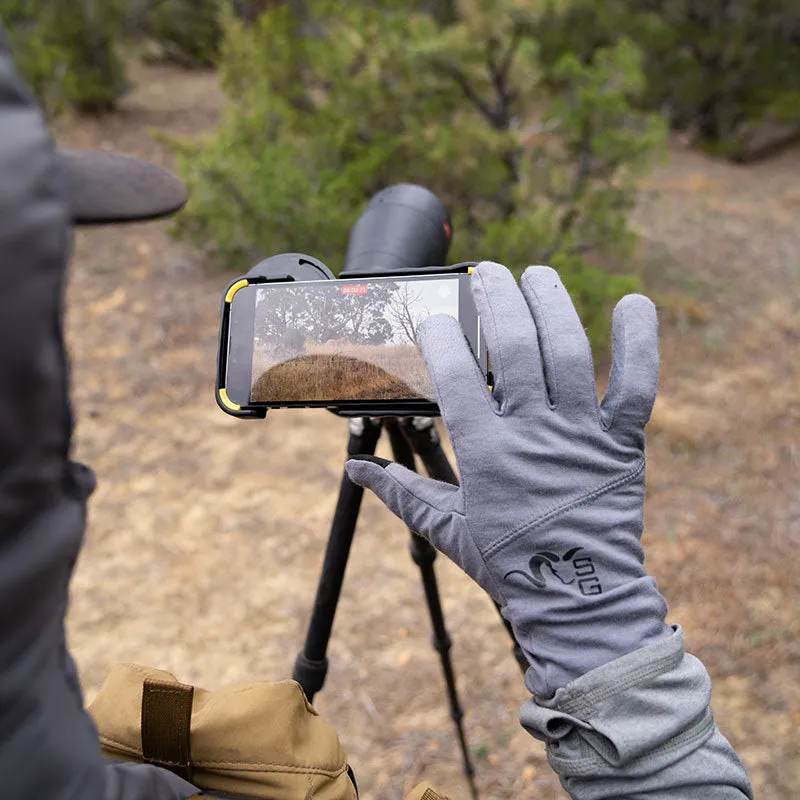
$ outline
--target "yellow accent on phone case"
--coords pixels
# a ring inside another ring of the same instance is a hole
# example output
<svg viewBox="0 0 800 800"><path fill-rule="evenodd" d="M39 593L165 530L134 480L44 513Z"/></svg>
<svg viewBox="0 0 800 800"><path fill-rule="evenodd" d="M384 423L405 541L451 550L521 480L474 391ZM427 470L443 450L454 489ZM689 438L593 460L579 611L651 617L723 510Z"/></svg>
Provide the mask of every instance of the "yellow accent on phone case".
<svg viewBox="0 0 800 800"><path fill-rule="evenodd" d="M241 279L232 285L228 290L225 297L225 302L230 303L237 292L242 288L250 284L247 279Z"/></svg>
<svg viewBox="0 0 800 800"><path fill-rule="evenodd" d="M225 407L233 411L237 411L241 410L241 406L233 402L228 396L227 391L224 387L219 390L219 395L220 399Z"/></svg>

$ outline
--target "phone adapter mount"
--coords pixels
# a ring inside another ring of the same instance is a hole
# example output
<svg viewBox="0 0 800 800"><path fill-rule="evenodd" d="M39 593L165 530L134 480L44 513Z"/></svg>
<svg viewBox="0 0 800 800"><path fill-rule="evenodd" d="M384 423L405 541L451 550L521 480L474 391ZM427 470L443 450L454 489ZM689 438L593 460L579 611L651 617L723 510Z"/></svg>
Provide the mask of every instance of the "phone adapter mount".
<svg viewBox="0 0 800 800"><path fill-rule="evenodd" d="M435 266L445 264L453 232L452 222L448 210L435 194L421 186L413 184L397 184L384 189L372 197L351 231L346 257L340 276L344 278L363 278L410 274L417 275L468 272L475 262L467 262L446 266ZM336 277L320 259L297 253L288 253L273 256L262 261L251 269L246 276L233 281L227 288L222 302L216 388L215 394L217 403L223 411L236 417L264 419L268 413L266 408L240 406L232 401L226 392L226 380L228 356L227 348L231 303L236 292L247 285L271 282L329 280ZM339 416L353 418L402 417L408 415L408 408L402 404L380 407L366 402L362 405L351 404L346 411L331 406L328 410ZM440 415L435 402L418 407L414 412L417 417L433 417Z"/></svg>
<svg viewBox="0 0 800 800"><path fill-rule="evenodd" d="M246 278L251 283L324 280L335 279L335 274L320 260L308 255L297 253L286 253L272 256L260 262L248 271Z"/></svg>
<svg viewBox="0 0 800 800"><path fill-rule="evenodd" d="M245 286L276 282L335 280L335 276L322 261L303 254L289 253L274 256L261 262L251 269L245 277L237 279L229 284L224 295L221 310L215 395L218 406L228 414L242 418L265 419L269 410L262 407L242 407L232 401L227 394L226 383L228 356L227 345L232 301L236 293ZM362 405L351 404L347 409L328 407L328 411L338 416L349 418L372 417L403 417L408 415L408 408L402 405L377 407L367 402ZM477 262L464 262L455 265L408 268L403 273L417 275L470 272ZM342 277L359 278L387 277L387 271L363 270L365 271L341 272ZM439 409L434 403L414 409L415 417L439 417Z"/></svg>
<svg viewBox="0 0 800 800"><path fill-rule="evenodd" d="M336 277L323 262L311 256L298 253L286 253L273 256L262 261L249 270L246 276L235 280L228 285L222 300L220 321L215 396L218 406L227 413L242 418L264 419L268 411L264 408L244 408L232 401L228 396L226 388L226 380L228 357L227 345L230 321L231 305L234 297L239 290L250 285L274 282L332 280Z"/></svg>

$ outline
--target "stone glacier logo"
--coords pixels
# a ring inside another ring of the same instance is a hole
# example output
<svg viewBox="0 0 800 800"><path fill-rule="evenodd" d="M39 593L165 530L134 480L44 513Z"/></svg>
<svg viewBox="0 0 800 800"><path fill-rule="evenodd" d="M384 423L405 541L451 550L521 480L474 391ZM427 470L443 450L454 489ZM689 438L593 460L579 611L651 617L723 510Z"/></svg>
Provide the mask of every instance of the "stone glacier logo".
<svg viewBox="0 0 800 800"><path fill-rule="evenodd" d="M588 596L602 594L602 585L596 574L596 570L590 555L577 555L584 548L578 547L567 551L561 556L548 551L541 551L533 555L529 562L528 571L522 570L511 570L504 576L504 580L513 575L518 575L539 589L544 589L547 585L548 576L557 579L561 584L568 586L576 584L581 594Z"/></svg>

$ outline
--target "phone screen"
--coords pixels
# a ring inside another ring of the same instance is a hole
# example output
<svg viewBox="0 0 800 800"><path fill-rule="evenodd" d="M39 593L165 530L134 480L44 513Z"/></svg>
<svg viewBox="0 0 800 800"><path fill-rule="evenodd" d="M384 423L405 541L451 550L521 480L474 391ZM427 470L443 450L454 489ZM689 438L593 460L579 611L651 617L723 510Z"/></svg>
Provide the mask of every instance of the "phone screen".
<svg viewBox="0 0 800 800"><path fill-rule="evenodd" d="M456 274L393 278L374 278L253 285L238 294L251 296L247 302L253 308L249 392L249 404L332 404L349 402L414 401L436 402L434 387L418 346L419 327L425 318L437 314L448 314L461 321L476 354L479 349L479 333L466 275Z"/></svg>

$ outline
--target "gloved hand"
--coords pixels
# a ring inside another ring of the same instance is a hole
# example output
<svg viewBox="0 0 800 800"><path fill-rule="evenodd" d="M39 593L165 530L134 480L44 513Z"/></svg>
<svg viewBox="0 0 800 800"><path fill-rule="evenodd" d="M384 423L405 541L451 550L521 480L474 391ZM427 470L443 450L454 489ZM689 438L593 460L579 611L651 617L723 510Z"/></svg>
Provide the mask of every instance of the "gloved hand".
<svg viewBox="0 0 800 800"><path fill-rule="evenodd" d="M588 671L672 633L664 622L666 604L643 566L642 534L645 487L644 430L656 395L659 356L655 307L647 298L633 294L620 301L613 315L613 363L607 395L598 406L591 350L579 318L557 273L548 267L530 267L523 276L521 293L512 275L501 265L484 262L474 271L471 282L496 381L490 393L457 320L441 314L427 320L421 332L421 344L456 457L462 485L456 487L422 477L398 465L372 457L347 461L349 478L376 493L392 512L454 561L499 603L531 665L525 681L535 695L547 696Z"/></svg>

